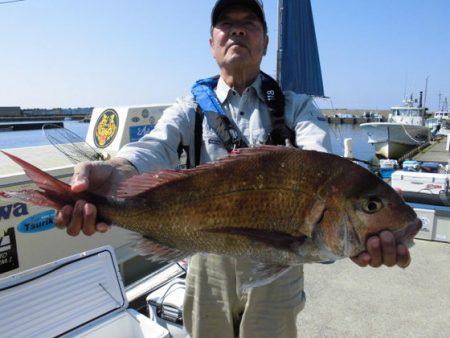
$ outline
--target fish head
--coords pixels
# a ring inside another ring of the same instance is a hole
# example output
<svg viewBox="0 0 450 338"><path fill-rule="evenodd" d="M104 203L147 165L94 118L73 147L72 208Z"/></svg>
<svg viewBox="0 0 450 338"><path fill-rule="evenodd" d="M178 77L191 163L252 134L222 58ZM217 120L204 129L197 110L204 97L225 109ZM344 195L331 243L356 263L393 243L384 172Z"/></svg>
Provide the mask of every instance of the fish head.
<svg viewBox="0 0 450 338"><path fill-rule="evenodd" d="M364 168L349 161L344 160L349 163L340 163L344 169L345 175L337 175L336 179L332 179L326 189L326 195L322 217L313 234L316 245L329 254L333 254L335 258L348 257L353 257L366 250L366 242L370 236L379 234L382 230L388 230L393 233L397 242L410 246L414 237L421 228L421 222L412 208L406 204L400 194L380 178Z"/></svg>
<svg viewBox="0 0 450 338"><path fill-rule="evenodd" d="M352 188L348 190L346 210L348 232L347 241L347 250L349 256L354 256L366 250L365 245L370 236L379 234L382 230L390 230L394 235L397 243L402 243L412 247L413 239L420 229L422 224L412 207L406 204L400 193L395 190L388 184L378 177L362 168L366 173L359 175L354 182Z"/></svg>

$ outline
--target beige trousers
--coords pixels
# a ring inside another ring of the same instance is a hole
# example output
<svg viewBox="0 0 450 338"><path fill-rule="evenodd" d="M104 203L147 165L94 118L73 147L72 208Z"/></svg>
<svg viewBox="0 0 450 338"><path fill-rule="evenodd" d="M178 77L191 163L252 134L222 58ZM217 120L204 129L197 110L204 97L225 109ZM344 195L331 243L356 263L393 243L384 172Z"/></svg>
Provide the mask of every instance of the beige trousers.
<svg viewBox="0 0 450 338"><path fill-rule="evenodd" d="M201 255L197 254L191 258L186 283L185 303L183 312L185 328L192 338L275 338L297 338L296 319L299 312L303 309L305 301L305 295L303 291L303 266L295 267L270 284L244 291L240 287L242 282L249 273L253 264L247 260L209 254Z"/></svg>

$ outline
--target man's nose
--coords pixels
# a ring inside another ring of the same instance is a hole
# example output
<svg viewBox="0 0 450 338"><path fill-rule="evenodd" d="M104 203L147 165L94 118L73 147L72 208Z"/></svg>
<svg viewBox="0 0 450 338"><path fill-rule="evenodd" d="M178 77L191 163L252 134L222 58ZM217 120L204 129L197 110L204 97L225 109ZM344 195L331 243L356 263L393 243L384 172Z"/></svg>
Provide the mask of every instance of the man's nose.
<svg viewBox="0 0 450 338"><path fill-rule="evenodd" d="M242 36L246 35L246 32L242 25L243 24L235 23L232 27L230 33L233 36Z"/></svg>

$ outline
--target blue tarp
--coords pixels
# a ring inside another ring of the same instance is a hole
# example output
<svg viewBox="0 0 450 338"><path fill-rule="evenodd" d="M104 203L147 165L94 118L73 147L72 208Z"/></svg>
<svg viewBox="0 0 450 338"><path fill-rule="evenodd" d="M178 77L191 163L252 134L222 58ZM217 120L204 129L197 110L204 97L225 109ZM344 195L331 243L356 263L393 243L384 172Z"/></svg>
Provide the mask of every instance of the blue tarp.
<svg viewBox="0 0 450 338"><path fill-rule="evenodd" d="M320 63L313 18L311 4L310 0L280 0L281 13L280 14L281 33L280 42L281 53L279 60L280 83L283 90L291 90L298 93L303 93L323 97L324 93Z"/></svg>

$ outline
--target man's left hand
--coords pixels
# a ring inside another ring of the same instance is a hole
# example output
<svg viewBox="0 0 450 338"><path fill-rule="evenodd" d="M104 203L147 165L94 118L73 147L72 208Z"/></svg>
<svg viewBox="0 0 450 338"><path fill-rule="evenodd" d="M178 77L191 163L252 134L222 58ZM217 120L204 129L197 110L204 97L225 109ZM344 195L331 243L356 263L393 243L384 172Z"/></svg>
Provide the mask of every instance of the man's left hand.
<svg viewBox="0 0 450 338"><path fill-rule="evenodd" d="M366 244L367 251L362 253L355 257L351 258L353 262L362 267L370 266L373 267L379 267L383 265L390 267L397 265L402 268L406 268L410 264L411 260L410 254L407 246L401 243L396 243L394 236L391 231L383 231L378 235L369 237Z"/></svg>

